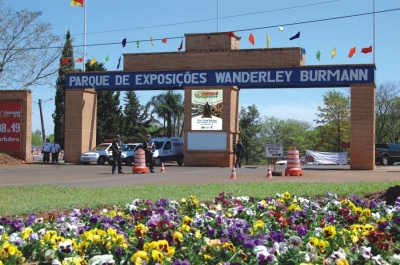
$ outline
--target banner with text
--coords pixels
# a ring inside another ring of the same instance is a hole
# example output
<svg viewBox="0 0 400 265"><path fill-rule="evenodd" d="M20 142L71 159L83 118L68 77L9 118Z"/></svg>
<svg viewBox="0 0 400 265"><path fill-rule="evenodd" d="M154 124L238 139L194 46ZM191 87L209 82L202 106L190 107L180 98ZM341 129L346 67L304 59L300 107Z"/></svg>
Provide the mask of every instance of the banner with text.
<svg viewBox="0 0 400 265"><path fill-rule="evenodd" d="M242 88L255 88L260 87L264 88L273 87L343 87L352 84L375 83L375 69L373 65L339 65L334 67L330 66L311 67L281 68L222 70L165 71L155 72L115 72L93 73L66 73L66 89L73 89L94 88L98 90L142 90L173 89L180 89L191 86L238 86Z"/></svg>
<svg viewBox="0 0 400 265"><path fill-rule="evenodd" d="M192 104L191 115L192 119L191 130L222 130L223 98L223 90L192 90Z"/></svg>
<svg viewBox="0 0 400 265"><path fill-rule="evenodd" d="M20 138L21 140L21 119L22 113L21 109L22 103L20 102L0 102L0 150L9 151L21 151Z"/></svg>
<svg viewBox="0 0 400 265"><path fill-rule="evenodd" d="M315 164L347 164L347 153L345 152L321 152L309 150L306 150L306 157L308 156L312 156Z"/></svg>

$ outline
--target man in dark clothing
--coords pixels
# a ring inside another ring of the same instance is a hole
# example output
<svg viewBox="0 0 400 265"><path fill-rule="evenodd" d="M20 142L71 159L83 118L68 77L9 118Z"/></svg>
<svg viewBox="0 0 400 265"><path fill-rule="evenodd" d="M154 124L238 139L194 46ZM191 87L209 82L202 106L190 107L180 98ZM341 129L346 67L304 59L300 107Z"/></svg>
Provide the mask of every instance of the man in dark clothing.
<svg viewBox="0 0 400 265"><path fill-rule="evenodd" d="M143 142L143 149L145 150L146 164L146 165L149 164L150 170L151 173L155 173L153 163L153 159L152 157L155 150L155 145L153 141L151 140L151 136L149 133L147 136L147 140Z"/></svg>
<svg viewBox="0 0 400 265"><path fill-rule="evenodd" d="M241 140L238 140L236 145L235 147L235 151L236 159L235 168L239 167L240 169L241 167L241 157L243 153L243 148L244 150Z"/></svg>
<svg viewBox="0 0 400 265"><path fill-rule="evenodd" d="M115 140L112 143L112 147L111 145L113 159L112 168L112 174L114 174L116 169L116 165L118 162L118 173L120 174L124 174L124 172L122 170L122 155L121 157L122 151L122 143L120 139L120 135L117 135Z"/></svg>

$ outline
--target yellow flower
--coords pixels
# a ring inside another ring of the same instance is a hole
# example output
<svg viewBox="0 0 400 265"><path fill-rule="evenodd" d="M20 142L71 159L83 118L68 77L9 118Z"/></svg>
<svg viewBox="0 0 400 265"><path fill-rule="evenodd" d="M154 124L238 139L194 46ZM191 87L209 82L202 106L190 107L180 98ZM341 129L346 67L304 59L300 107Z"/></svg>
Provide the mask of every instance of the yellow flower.
<svg viewBox="0 0 400 265"><path fill-rule="evenodd" d="M175 245L180 246L181 246L181 245L183 242L183 237L182 233L181 233L177 231L175 233L174 231L173 237L173 241Z"/></svg>
<svg viewBox="0 0 400 265"><path fill-rule="evenodd" d="M156 248L157 250L162 252L164 253L168 252L169 244L167 240L160 240L156 242Z"/></svg>
<svg viewBox="0 0 400 265"><path fill-rule="evenodd" d="M339 258L336 262L337 265L349 265L349 264L345 257L340 257L342 258Z"/></svg>
<svg viewBox="0 0 400 265"><path fill-rule="evenodd" d="M313 246L318 246L319 242L319 239L315 237L312 237L310 241L310 244Z"/></svg>
<svg viewBox="0 0 400 265"><path fill-rule="evenodd" d="M31 227L28 227L24 229L21 233L21 237L26 241L28 241L29 237L32 233L33 231Z"/></svg>
<svg viewBox="0 0 400 265"><path fill-rule="evenodd" d="M193 219L187 216L184 216L183 221L184 224L190 226L192 225Z"/></svg>
<svg viewBox="0 0 400 265"><path fill-rule="evenodd" d="M206 254L204 255L204 259L211 259L212 257L210 255Z"/></svg>
<svg viewBox="0 0 400 265"><path fill-rule="evenodd" d="M292 211L294 210L299 211L301 210L301 207L293 203L289 206L289 208L288 209Z"/></svg>
<svg viewBox="0 0 400 265"><path fill-rule="evenodd" d="M256 220L258 221L254 222L253 227L257 229L261 228L261 229L265 227L265 225L263 221L261 220Z"/></svg>
<svg viewBox="0 0 400 265"><path fill-rule="evenodd" d="M164 263L164 258L163 253L157 250L153 250L152 253L152 258L156 261L162 264Z"/></svg>
<svg viewBox="0 0 400 265"><path fill-rule="evenodd" d="M62 265L86 265L88 264L86 260L85 260L80 257L71 257L67 258L64 258L63 262L62 260Z"/></svg>
<svg viewBox="0 0 400 265"><path fill-rule="evenodd" d="M283 197L286 201L287 200L291 198L291 196L287 190L283 195Z"/></svg>
<svg viewBox="0 0 400 265"><path fill-rule="evenodd" d="M277 198L279 199L275 200L283 204L285 203L285 200L281 198Z"/></svg>
<svg viewBox="0 0 400 265"><path fill-rule="evenodd" d="M393 215L390 213L387 215L388 220L392 220Z"/></svg>
<svg viewBox="0 0 400 265"><path fill-rule="evenodd" d="M143 237L148 230L148 227L142 224L139 224L134 227L136 234L136 236L140 236Z"/></svg>
<svg viewBox="0 0 400 265"><path fill-rule="evenodd" d="M322 232L325 236L326 238L330 239L335 237L336 233L336 227L331 225L331 226L324 227L322 231Z"/></svg>
<svg viewBox="0 0 400 265"><path fill-rule="evenodd" d="M363 215L365 215L367 217L371 217L371 210L369 208L365 208L363 211Z"/></svg>
<svg viewBox="0 0 400 265"><path fill-rule="evenodd" d="M181 229L182 232L190 232L190 226L186 225L187 224L182 224Z"/></svg>
<svg viewBox="0 0 400 265"><path fill-rule="evenodd" d="M224 244L223 242L222 248L230 251L234 253L236 252L236 249L234 245L230 242L225 242Z"/></svg>
<svg viewBox="0 0 400 265"><path fill-rule="evenodd" d="M169 248L168 246L168 251L164 253L165 257L167 257L169 260L175 253L175 248L171 246Z"/></svg>
<svg viewBox="0 0 400 265"><path fill-rule="evenodd" d="M140 261L144 261L143 260L147 262L149 261L149 256L148 258L147 252L143 251L137 251L131 258L131 262L137 264L136 262L140 259Z"/></svg>
<svg viewBox="0 0 400 265"><path fill-rule="evenodd" d="M321 253L325 253L326 252L326 248L329 246L329 242L328 241L320 240L318 246Z"/></svg>
<svg viewBox="0 0 400 265"><path fill-rule="evenodd" d="M181 201L181 203L185 204L186 202L186 198L182 198Z"/></svg>
<svg viewBox="0 0 400 265"><path fill-rule="evenodd" d="M200 230L198 228L195 232L195 238L197 239L201 239L202 235Z"/></svg>

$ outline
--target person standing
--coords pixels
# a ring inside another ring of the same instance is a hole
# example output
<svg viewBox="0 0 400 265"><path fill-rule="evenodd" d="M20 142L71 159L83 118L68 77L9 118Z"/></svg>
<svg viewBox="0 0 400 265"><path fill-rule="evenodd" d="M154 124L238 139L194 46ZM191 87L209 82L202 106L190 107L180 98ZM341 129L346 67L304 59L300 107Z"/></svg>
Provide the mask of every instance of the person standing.
<svg viewBox="0 0 400 265"><path fill-rule="evenodd" d="M51 151L51 145L53 144L51 144L49 139L46 139L45 144L44 142L42 147L43 157L43 163L49 163L50 161L49 155Z"/></svg>
<svg viewBox="0 0 400 265"><path fill-rule="evenodd" d="M146 166L148 164L149 164L150 170L151 173L155 173L153 163L153 153L155 150L155 145L153 141L151 140L151 136L149 133L147 136L147 140L143 142L143 148L145 151Z"/></svg>
<svg viewBox="0 0 400 265"><path fill-rule="evenodd" d="M60 149L60 145L54 140L51 148L52 150L51 149L52 155L52 163L54 163L58 164L58 157Z"/></svg>
<svg viewBox="0 0 400 265"><path fill-rule="evenodd" d="M120 134L116 135L116 139L112 142L112 147L111 145L113 159L112 168L112 174L115 174L115 172L117 164L118 164L118 174L125 174L122 170L122 143L120 139Z"/></svg>
<svg viewBox="0 0 400 265"><path fill-rule="evenodd" d="M243 145L241 141L242 140L238 140L236 145L235 147L235 151L236 159L235 168L239 167L240 169L241 167L241 157L243 153L244 147L243 149Z"/></svg>

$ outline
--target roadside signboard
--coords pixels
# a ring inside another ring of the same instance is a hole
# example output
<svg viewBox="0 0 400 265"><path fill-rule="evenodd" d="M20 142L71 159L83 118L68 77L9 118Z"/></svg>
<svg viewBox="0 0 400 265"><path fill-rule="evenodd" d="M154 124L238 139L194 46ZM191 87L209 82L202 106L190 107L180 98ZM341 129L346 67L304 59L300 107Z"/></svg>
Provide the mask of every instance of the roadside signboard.
<svg viewBox="0 0 400 265"><path fill-rule="evenodd" d="M0 104L0 146L1 150L8 151L21 151L21 121L22 103L18 101L14 102L8 101L2 101Z"/></svg>
<svg viewBox="0 0 400 265"><path fill-rule="evenodd" d="M282 157L283 155L283 144L281 143L269 143L265 145L266 154L266 158L271 158Z"/></svg>

